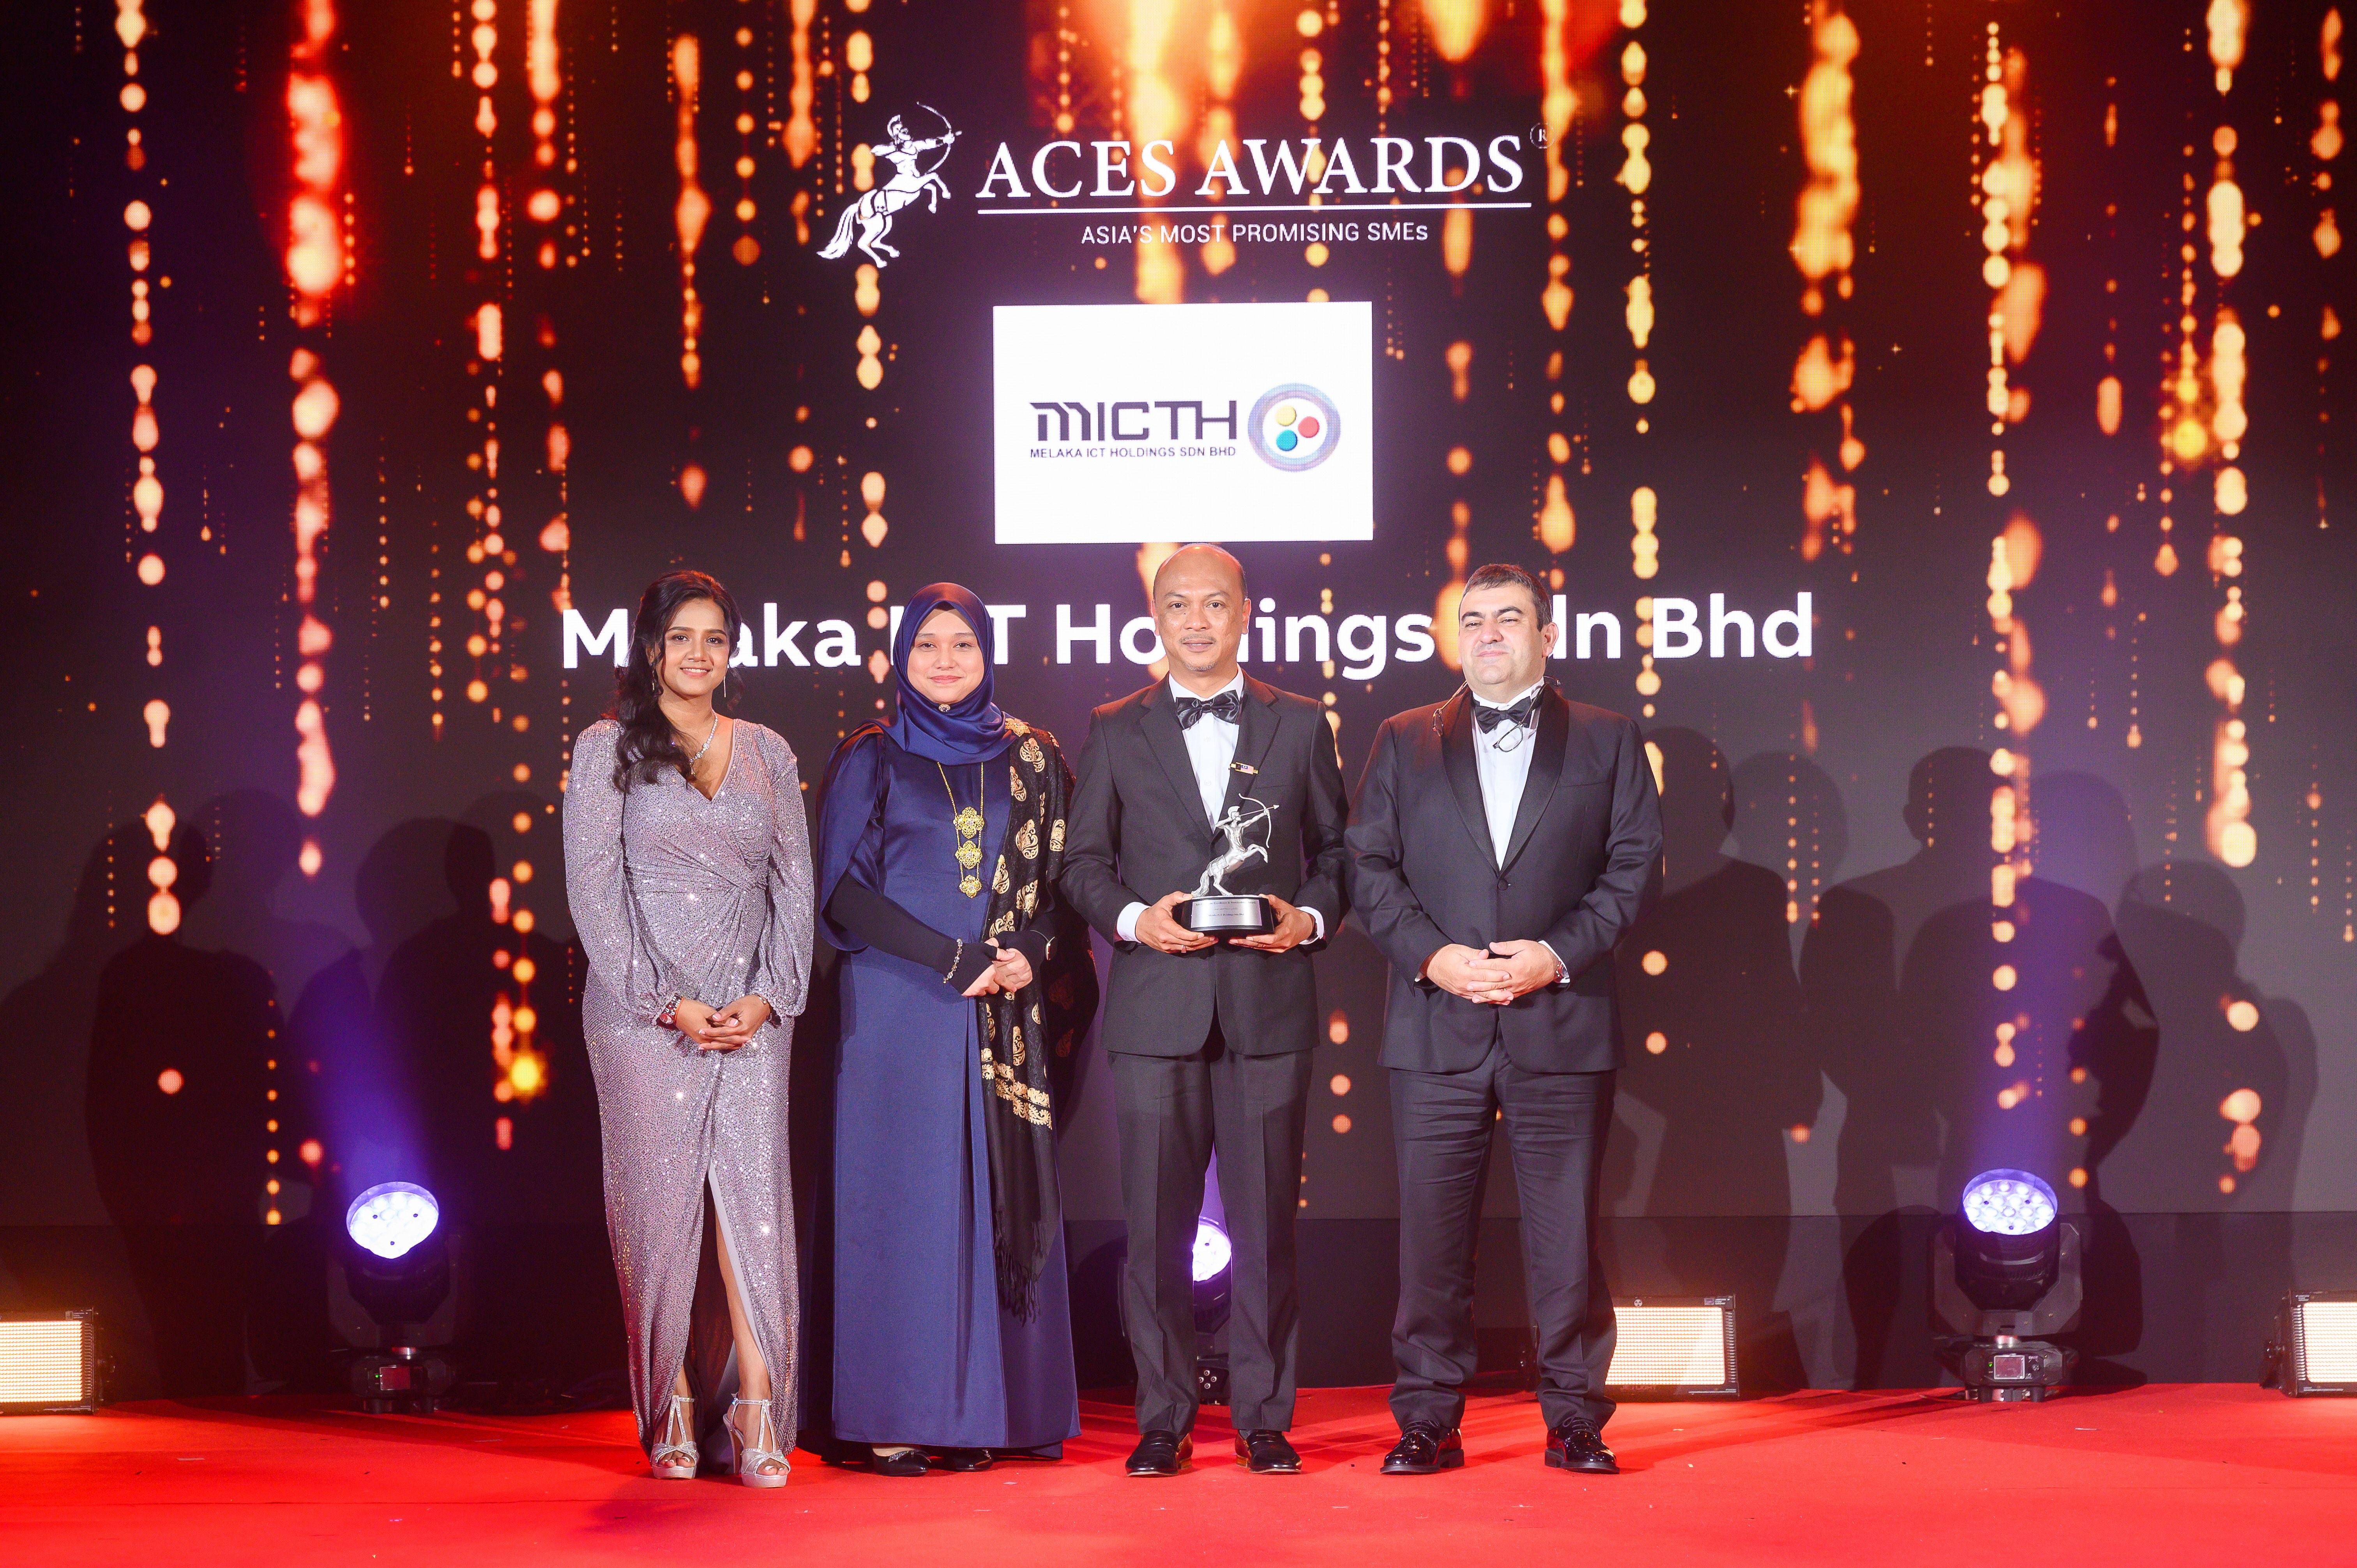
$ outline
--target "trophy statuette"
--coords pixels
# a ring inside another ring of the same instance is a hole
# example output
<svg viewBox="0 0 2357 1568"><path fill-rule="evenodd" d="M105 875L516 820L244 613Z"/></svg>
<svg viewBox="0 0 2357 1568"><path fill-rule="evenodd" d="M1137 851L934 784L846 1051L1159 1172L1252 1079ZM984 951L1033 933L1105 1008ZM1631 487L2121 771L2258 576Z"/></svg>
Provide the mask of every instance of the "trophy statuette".
<svg viewBox="0 0 2357 1568"><path fill-rule="evenodd" d="M1264 834L1273 817L1273 809L1250 797L1244 797L1213 825L1224 844L1207 865L1194 891L1171 912L1180 925L1195 932L1222 938L1265 935L1275 930L1276 923L1272 905L1263 896L1231 894L1223 879L1254 859L1267 862L1269 851L1266 843L1246 843L1247 835L1260 830Z"/></svg>

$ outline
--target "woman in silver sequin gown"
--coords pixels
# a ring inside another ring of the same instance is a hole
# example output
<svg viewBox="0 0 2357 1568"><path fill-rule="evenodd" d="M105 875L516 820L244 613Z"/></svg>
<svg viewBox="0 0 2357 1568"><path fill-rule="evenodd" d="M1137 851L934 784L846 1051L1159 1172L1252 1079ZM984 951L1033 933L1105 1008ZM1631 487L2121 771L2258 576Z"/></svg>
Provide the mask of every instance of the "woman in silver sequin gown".
<svg viewBox="0 0 2357 1568"><path fill-rule="evenodd" d="M570 906L589 964L583 1020L599 1101L608 1218L629 1331L631 1386L640 1434L659 1476L693 1476L701 1435L727 1442L740 1477L755 1486L781 1485L788 1472L780 1434L796 1431L794 1357L800 1316L786 1118L791 1020L805 1005L813 931L811 856L794 753L773 731L714 714L711 697L725 686L739 621L724 588L698 573L660 578L642 602L616 713L576 737L563 828ZM707 1190L729 1325L690 1329L704 1246ZM725 1425L706 1412L733 1372L738 1401ZM635 761L618 786L618 754Z"/></svg>

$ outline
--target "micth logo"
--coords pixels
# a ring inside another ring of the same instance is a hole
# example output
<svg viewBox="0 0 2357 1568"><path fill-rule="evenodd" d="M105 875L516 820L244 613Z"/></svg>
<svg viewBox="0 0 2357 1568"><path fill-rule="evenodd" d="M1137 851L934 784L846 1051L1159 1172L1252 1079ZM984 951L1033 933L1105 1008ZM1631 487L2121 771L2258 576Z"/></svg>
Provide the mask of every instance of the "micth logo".
<svg viewBox="0 0 2357 1568"><path fill-rule="evenodd" d="M1134 444L1243 440L1270 467L1283 472L1304 472L1330 457L1340 443L1340 419L1334 402L1318 389L1304 383L1285 383L1264 392L1240 420L1237 400L1130 400L1105 402L1034 401L1037 442ZM1225 456L1234 449L1213 447L1210 455ZM1182 456L1201 455L1190 447Z"/></svg>
<svg viewBox="0 0 2357 1568"><path fill-rule="evenodd" d="M1272 467L1285 472L1300 472L1315 467L1331 455L1340 444L1340 422L1334 402L1319 390L1303 383L1286 383L1269 390L1255 400L1246 424L1246 437L1256 454Z"/></svg>
<svg viewBox="0 0 2357 1568"><path fill-rule="evenodd" d="M1222 414L1201 400L1098 402L1092 405L1082 402L1033 402L1028 405L1038 413L1036 440L1048 443L1051 418L1057 443L1068 443L1076 436L1082 442L1137 443L1158 439L1202 441L1209 438L1208 432L1223 428L1227 440L1237 439L1237 401L1230 399ZM1155 414L1154 410L1168 411L1167 430L1157 436Z"/></svg>

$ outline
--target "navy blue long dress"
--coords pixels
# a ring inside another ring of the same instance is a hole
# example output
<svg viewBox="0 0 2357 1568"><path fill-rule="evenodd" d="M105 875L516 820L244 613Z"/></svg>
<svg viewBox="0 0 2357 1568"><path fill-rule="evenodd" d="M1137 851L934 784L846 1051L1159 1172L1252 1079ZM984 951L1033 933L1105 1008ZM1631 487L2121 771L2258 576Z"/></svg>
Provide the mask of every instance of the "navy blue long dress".
<svg viewBox="0 0 2357 1568"><path fill-rule="evenodd" d="M926 1447L1042 1448L1077 1436L1079 1426L1062 1241L1056 1240L1039 1283L1037 1315L1028 1323L1003 1309L996 1291L977 1008L933 971L872 948L822 913L820 929L845 955L840 968L843 1038L836 1089L834 1434L848 1442ZM834 765L822 807L819 908L823 910L840 878L851 876L934 929L974 945L982 937L987 897L961 892L952 806L981 805L985 874L996 858L1011 811L1004 761L947 767L911 754L885 732L854 736Z"/></svg>

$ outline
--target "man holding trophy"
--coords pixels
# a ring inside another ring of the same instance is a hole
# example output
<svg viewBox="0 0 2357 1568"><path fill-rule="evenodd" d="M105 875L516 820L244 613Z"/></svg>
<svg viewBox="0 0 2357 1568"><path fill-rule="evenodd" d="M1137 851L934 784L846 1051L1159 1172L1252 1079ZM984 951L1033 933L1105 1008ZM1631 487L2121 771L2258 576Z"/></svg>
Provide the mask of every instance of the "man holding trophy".
<svg viewBox="0 0 2357 1568"><path fill-rule="evenodd" d="M1126 1466L1133 1477L1173 1476L1188 1463L1198 1401L1191 1258L1208 1164L1214 1152L1232 1248L1231 1399L1238 1459L1256 1473L1296 1473L1300 1462L1286 1437L1295 1399L1298 1309L1294 1235L1310 1065L1319 1026L1310 955L1344 917L1346 797L1333 733L1319 704L1243 676L1237 657L1252 617L1240 563L1216 545L1189 545L1156 573L1151 607L1169 669L1168 679L1095 710L1080 764L1060 892L1115 947L1100 1029L1114 1081L1128 1244L1123 1301L1137 1372L1136 1417L1142 1438Z"/></svg>

